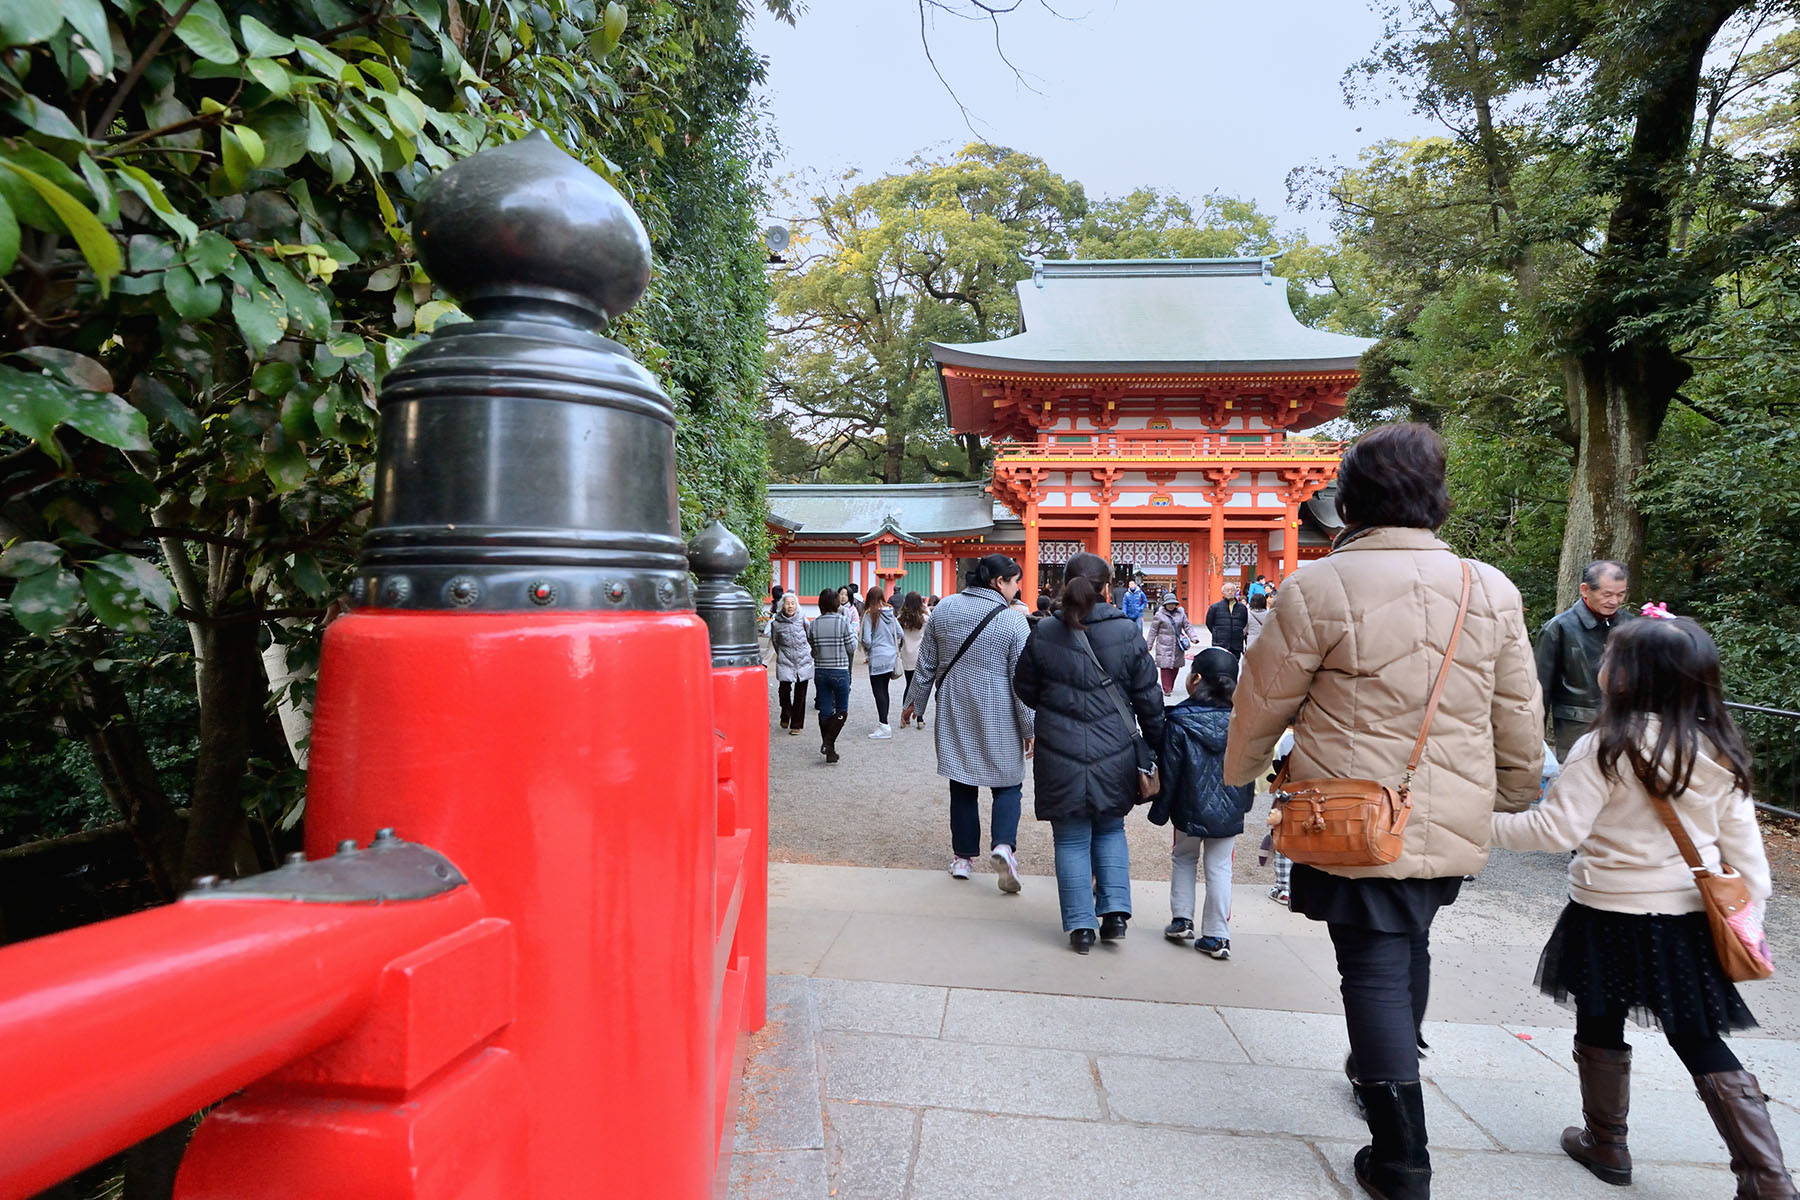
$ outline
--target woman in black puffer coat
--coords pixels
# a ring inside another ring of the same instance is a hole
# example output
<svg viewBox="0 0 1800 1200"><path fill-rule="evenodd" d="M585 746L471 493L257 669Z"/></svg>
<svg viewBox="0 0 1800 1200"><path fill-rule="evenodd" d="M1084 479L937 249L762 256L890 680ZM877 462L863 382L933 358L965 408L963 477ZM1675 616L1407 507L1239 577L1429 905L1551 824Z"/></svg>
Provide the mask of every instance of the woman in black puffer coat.
<svg viewBox="0 0 1800 1200"><path fill-rule="evenodd" d="M1097 934L1108 942L1123 937L1131 910L1128 848L1122 820L1139 800L1138 731L1151 748L1160 745L1163 731L1163 703L1156 670L1137 624L1110 603L1111 566L1096 555L1081 553L1068 561L1059 619L1037 622L1016 667L1013 684L1018 700L1037 711L1034 775L1036 817L1051 823L1063 927L1077 953L1087 953ZM1122 703L1136 718L1128 722L1119 709Z"/></svg>

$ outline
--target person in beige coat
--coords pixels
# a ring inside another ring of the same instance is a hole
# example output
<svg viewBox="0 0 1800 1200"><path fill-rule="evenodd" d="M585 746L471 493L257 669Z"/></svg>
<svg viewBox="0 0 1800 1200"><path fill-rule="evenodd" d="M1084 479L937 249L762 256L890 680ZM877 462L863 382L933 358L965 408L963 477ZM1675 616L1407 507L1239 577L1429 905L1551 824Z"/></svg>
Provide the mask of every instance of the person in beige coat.
<svg viewBox="0 0 1800 1200"><path fill-rule="evenodd" d="M1422 1200L1429 1195L1430 1167L1416 1052L1429 989L1429 928L1438 908L1454 900L1464 878L1486 864L1492 812L1524 809L1539 792L1543 719L1534 662L1518 591L1499 570L1473 562L1467 618L1419 770L1411 783L1411 809L1400 857L1388 866L1317 868L1296 862L1290 882L1290 908L1326 923L1336 951L1351 1054L1346 1066L1373 1138L1355 1157L1355 1175L1366 1192L1383 1200ZM1259 636L1247 650L1223 770L1227 786L1250 784L1267 771L1275 744L1291 723L1295 741L1288 767L1293 778L1363 778L1398 788L1454 625L1462 588L1462 562L1433 532L1448 515L1444 442L1423 425L1388 425L1367 432L1346 454L1339 468L1337 506L1346 526L1328 557L1303 565L1285 580Z"/></svg>
<svg viewBox="0 0 1800 1200"><path fill-rule="evenodd" d="M1592 731L1576 740L1560 776L1539 808L1491 818L1494 844L1514 850L1576 851L1568 866L1570 899L1541 955L1536 981L1548 995L1576 1009L1575 1053L1584 1121L1561 1136L1564 1151L1608 1184L1629 1185L1633 1169L1627 1141L1631 1047L1623 1041L1626 1018L1653 1018L1688 1071L1728 1150L1741 1198L1788 1200L1796 1196L1759 1082L1744 1069L1722 1035L1756 1023L1719 963L1699 888L1651 793L1666 798L1707 870L1734 869L1758 903L1771 895L1770 872L1751 797L1750 759L1721 699L1717 646L1699 624L1646 607L1646 616L1613 631L1598 672L1600 709Z"/></svg>

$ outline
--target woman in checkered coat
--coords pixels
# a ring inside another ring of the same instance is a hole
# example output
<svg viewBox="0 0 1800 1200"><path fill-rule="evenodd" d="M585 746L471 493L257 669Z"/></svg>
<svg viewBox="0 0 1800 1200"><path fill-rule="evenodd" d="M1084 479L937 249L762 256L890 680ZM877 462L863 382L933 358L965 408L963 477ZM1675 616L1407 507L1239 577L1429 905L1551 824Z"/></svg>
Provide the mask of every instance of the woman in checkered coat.
<svg viewBox="0 0 1800 1200"><path fill-rule="evenodd" d="M978 561L963 592L940 601L928 621L901 723L923 714L935 687L941 707L933 727L939 774L949 779L953 857L949 872L957 879L968 879L972 860L980 854L979 787L992 791L991 854L1003 893L1020 891L1015 852L1025 761L1033 735L1034 712L1013 696L1012 676L1031 629L1025 615L1009 607L1019 590L1022 570L1011 558L991 554Z"/></svg>

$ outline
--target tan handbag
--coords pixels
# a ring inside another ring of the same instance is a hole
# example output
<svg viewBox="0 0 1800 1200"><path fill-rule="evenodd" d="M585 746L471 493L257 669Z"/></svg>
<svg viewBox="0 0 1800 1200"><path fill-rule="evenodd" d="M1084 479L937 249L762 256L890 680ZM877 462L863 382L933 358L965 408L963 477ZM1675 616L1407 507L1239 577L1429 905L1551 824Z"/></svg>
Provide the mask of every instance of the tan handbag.
<svg viewBox="0 0 1800 1200"><path fill-rule="evenodd" d="M1742 876L1721 860L1721 874L1708 871L1668 798L1652 793L1651 800L1676 843L1700 891L1719 962L1726 977L1735 983L1770 978L1775 971L1759 914Z"/></svg>
<svg viewBox="0 0 1800 1200"><path fill-rule="evenodd" d="M1274 849L1294 861L1315 866L1378 866L1395 862L1402 852L1405 827L1411 810L1410 785L1419 766L1466 619L1471 589L1471 574L1468 562L1463 560L1460 604L1443 661L1426 706L1424 721L1398 789L1367 779L1321 778L1289 781L1286 763L1272 783L1272 807L1268 818Z"/></svg>

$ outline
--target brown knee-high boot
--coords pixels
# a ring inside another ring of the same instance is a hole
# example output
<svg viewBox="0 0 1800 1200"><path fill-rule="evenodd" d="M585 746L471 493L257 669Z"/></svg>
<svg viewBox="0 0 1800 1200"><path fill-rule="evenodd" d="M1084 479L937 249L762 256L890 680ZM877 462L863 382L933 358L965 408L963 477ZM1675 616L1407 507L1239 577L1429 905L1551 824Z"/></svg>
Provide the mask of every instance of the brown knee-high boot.
<svg viewBox="0 0 1800 1200"><path fill-rule="evenodd" d="M1736 1200L1793 1200L1800 1196L1785 1166L1779 1139L1772 1125L1765 1097L1755 1076L1743 1069L1694 1077L1696 1088L1730 1153L1730 1166L1738 1181Z"/></svg>
<svg viewBox="0 0 1800 1200"><path fill-rule="evenodd" d="M1575 1042L1573 1056L1578 1068L1584 1126L1565 1128L1560 1141L1564 1152L1604 1182L1622 1186L1631 1183L1632 1165L1627 1143L1627 1118L1629 1110L1631 1047L1616 1050L1594 1047Z"/></svg>

